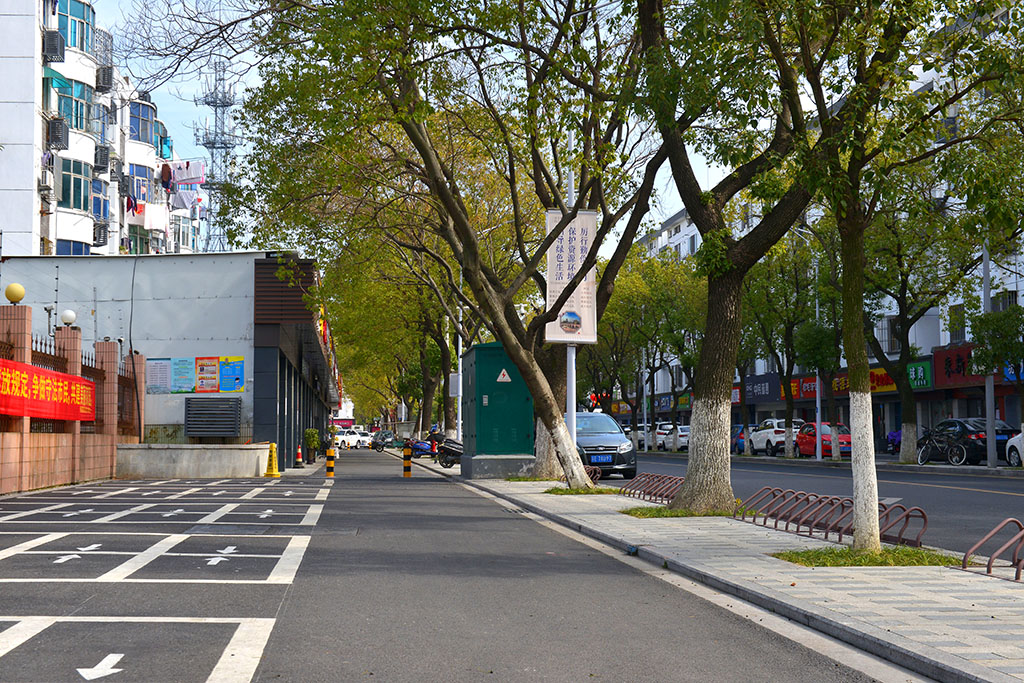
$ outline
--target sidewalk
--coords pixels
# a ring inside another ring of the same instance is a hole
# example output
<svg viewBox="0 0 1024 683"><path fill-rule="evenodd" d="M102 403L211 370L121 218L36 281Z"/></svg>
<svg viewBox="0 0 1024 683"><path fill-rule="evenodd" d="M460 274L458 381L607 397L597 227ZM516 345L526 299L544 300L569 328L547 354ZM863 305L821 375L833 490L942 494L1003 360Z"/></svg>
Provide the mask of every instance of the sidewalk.
<svg viewBox="0 0 1024 683"><path fill-rule="evenodd" d="M926 676L943 681L1024 681L1024 584L944 567L807 568L769 557L779 550L818 547L834 544L726 518L635 519L618 511L650 503L619 495L557 496L542 493L553 483L460 479L458 467L447 471L423 457L413 463L513 502L521 507L716 589L770 610Z"/></svg>

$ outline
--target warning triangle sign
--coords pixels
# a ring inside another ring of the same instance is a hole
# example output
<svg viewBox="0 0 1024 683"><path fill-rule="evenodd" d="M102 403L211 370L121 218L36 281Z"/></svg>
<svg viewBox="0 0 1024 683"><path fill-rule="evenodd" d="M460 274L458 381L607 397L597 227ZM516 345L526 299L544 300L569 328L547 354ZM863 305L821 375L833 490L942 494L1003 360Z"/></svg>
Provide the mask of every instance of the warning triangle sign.
<svg viewBox="0 0 1024 683"><path fill-rule="evenodd" d="M502 383L510 383L512 380L506 369L503 368L497 379L497 382Z"/></svg>

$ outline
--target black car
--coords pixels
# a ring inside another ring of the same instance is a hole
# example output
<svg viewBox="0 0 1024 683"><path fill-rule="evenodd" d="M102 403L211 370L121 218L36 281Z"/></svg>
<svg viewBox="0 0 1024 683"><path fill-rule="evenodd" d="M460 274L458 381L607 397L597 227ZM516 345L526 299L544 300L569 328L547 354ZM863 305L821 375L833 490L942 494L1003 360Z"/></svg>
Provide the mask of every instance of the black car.
<svg viewBox="0 0 1024 683"><path fill-rule="evenodd" d="M636 451L632 443L626 436L615 420L606 414L601 413L579 412L576 416L577 447L585 465L600 467L603 477L616 472L626 478L633 478L636 474Z"/></svg>
<svg viewBox="0 0 1024 683"><path fill-rule="evenodd" d="M935 434L949 437L965 446L967 453L967 463L973 465L979 464L987 460L986 423L985 418L978 417L970 418L951 418L939 422L932 431ZM1018 431L1002 420L995 420L996 448L999 459L1006 459L1006 445L1009 438L1015 435Z"/></svg>

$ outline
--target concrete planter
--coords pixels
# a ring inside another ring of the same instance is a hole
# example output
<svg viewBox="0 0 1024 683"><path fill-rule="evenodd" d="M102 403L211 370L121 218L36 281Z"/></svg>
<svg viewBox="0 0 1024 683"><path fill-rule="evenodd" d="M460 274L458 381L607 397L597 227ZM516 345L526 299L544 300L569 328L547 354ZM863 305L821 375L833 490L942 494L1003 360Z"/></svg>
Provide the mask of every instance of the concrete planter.
<svg viewBox="0 0 1024 683"><path fill-rule="evenodd" d="M115 477L120 479L143 478L237 478L260 477L265 473L269 454L269 443L260 444L230 445L152 444L120 444L117 449Z"/></svg>

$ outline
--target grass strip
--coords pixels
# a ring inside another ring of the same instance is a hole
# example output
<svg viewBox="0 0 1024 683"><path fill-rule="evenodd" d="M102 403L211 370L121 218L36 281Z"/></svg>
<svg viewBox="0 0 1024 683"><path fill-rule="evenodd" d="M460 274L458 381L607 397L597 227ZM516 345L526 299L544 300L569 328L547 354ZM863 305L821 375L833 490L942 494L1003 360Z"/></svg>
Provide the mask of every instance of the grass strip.
<svg viewBox="0 0 1024 683"><path fill-rule="evenodd" d="M527 482L550 481L560 481L556 478L546 477L518 476L509 476L504 480L512 482Z"/></svg>
<svg viewBox="0 0 1024 683"><path fill-rule="evenodd" d="M960 564L960 559L949 555L931 550L906 546L886 546L879 552L856 550L849 547L833 547L794 551L785 551L773 554L774 557L805 566L814 567L894 566L948 566Z"/></svg>
<svg viewBox="0 0 1024 683"><path fill-rule="evenodd" d="M624 509L619 512L638 518L666 518L689 517L732 517L733 510L725 511L718 511L698 512L687 509L670 509L664 506L646 506Z"/></svg>
<svg viewBox="0 0 1024 683"><path fill-rule="evenodd" d="M554 495L593 495L616 494L620 491L618 488L599 487L595 488L575 488L553 487L543 492Z"/></svg>

